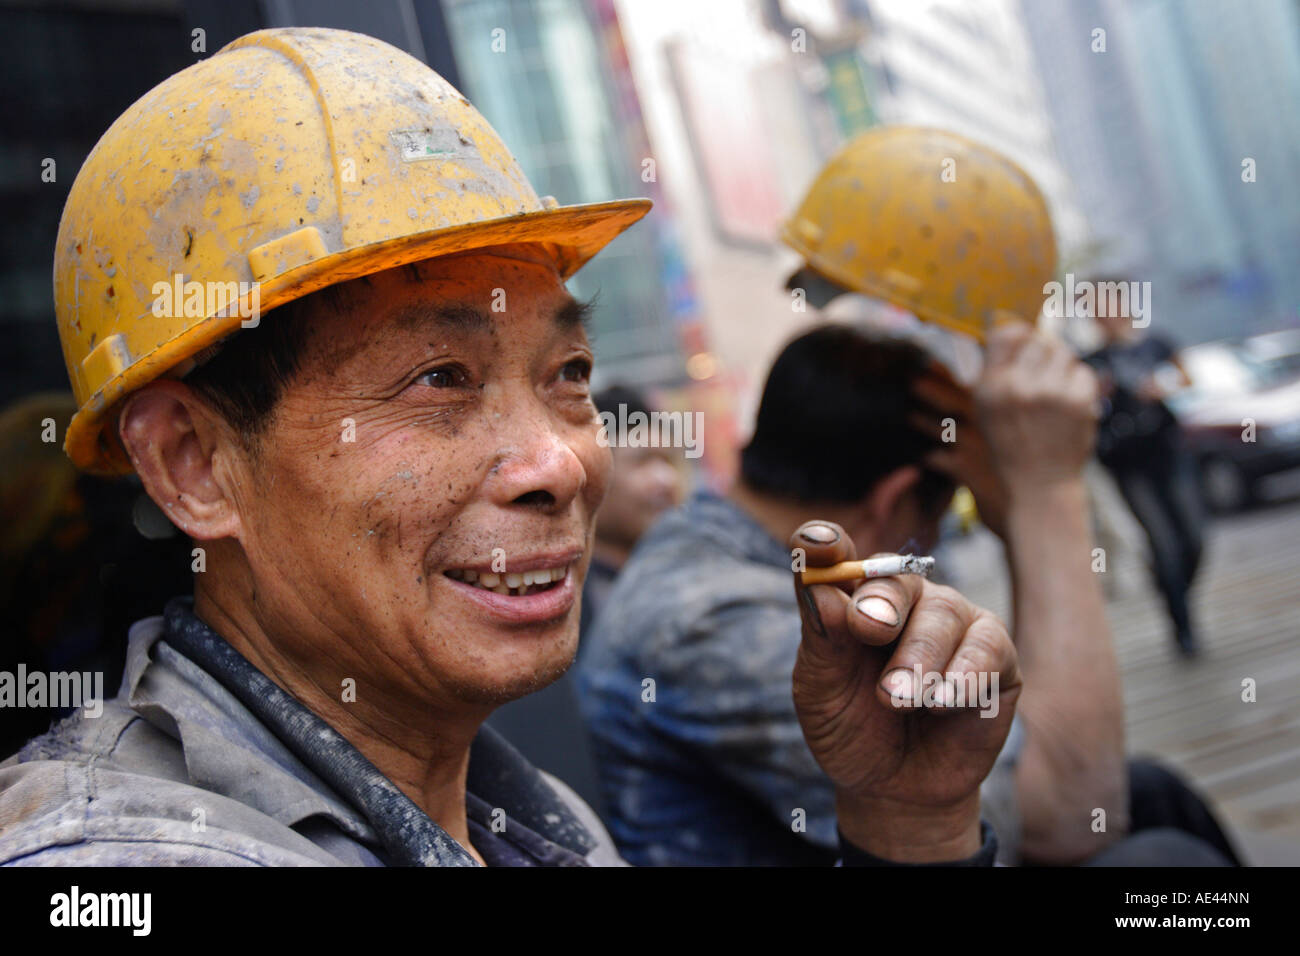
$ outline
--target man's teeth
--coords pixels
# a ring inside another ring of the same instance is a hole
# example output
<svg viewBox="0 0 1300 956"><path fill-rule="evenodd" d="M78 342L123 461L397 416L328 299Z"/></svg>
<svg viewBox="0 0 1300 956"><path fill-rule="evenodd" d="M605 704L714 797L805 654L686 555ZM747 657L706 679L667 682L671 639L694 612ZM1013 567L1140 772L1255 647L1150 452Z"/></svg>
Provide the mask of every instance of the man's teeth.
<svg viewBox="0 0 1300 956"><path fill-rule="evenodd" d="M517 573L507 573L501 574L489 572L482 573L469 569L454 569L446 571L446 575L460 581L501 594L518 596L549 587L553 583L562 581L568 572L568 565L558 567L538 569Z"/></svg>

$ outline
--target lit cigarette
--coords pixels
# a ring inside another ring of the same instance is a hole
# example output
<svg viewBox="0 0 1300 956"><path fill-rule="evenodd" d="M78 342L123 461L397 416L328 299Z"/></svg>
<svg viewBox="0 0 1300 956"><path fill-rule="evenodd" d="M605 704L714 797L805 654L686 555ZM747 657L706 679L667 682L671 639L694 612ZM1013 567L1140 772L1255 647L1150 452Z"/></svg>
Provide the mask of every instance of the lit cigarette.
<svg viewBox="0 0 1300 956"><path fill-rule="evenodd" d="M886 557L844 562L829 567L809 569L801 572L801 581L804 585L823 584L908 574L916 574L927 577L935 564L935 558L929 556L907 555L895 555Z"/></svg>

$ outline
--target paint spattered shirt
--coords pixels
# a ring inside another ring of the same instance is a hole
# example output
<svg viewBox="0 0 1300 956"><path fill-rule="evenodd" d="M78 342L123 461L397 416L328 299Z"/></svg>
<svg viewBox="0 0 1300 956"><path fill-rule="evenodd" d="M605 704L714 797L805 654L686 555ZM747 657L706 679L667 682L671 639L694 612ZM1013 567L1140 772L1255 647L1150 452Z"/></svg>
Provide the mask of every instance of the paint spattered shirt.
<svg viewBox="0 0 1300 956"><path fill-rule="evenodd" d="M478 865L472 856L326 723L259 672L195 615L187 599L171 601L164 616L141 621L131 630L126 671L120 693L95 719L78 712L0 764L0 865L411 865L415 866ZM561 782L533 767L489 728L482 729L471 750L466 802L471 841L490 866L577 866L621 863L596 815Z"/></svg>

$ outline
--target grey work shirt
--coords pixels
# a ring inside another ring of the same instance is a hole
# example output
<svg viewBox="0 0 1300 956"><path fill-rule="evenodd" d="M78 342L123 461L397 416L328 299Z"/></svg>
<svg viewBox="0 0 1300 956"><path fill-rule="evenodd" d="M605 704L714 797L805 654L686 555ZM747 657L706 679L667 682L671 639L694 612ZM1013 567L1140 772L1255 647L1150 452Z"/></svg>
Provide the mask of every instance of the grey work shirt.
<svg viewBox="0 0 1300 956"><path fill-rule="evenodd" d="M120 693L93 719L80 710L0 764L0 865L477 865L473 858L336 732L259 672L193 614L187 599L170 602L166 616L139 621L130 632L127 664ZM566 785L529 764L488 727L483 729L472 747L466 804L472 842L490 865L617 865L621 863L599 819Z"/></svg>

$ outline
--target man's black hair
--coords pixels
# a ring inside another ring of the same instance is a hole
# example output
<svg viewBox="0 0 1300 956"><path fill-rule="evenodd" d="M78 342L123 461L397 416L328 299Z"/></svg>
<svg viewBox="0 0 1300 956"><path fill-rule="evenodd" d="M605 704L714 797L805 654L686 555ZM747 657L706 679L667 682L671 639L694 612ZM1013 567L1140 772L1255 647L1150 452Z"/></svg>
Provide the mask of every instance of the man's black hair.
<svg viewBox="0 0 1300 956"><path fill-rule="evenodd" d="M324 309L339 310L342 306L343 294L339 286L329 286L272 310L261 316L256 326L238 331L223 342L214 356L187 374L183 380L214 405L241 437L249 450L254 452L277 403L299 370L311 330L311 319Z"/></svg>
<svg viewBox="0 0 1300 956"><path fill-rule="evenodd" d="M861 500L882 477L903 466L918 463L937 443L908 423L912 410L934 413L911 395L912 381L929 365L929 354L913 343L839 324L819 326L790 342L776 359L764 388L753 437L741 454L741 475L746 484L757 491L805 503L850 504ZM951 493L951 484L942 476L926 470L918 491L925 506L939 506L941 496Z"/></svg>
<svg viewBox="0 0 1300 956"><path fill-rule="evenodd" d="M626 412L629 416L636 411L648 415L652 410L650 402L642 392L634 388L620 384L614 384L593 395L593 401L599 413L619 414L619 405L626 406Z"/></svg>

